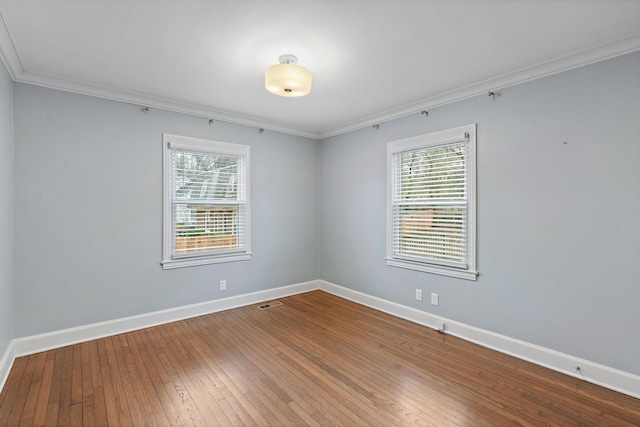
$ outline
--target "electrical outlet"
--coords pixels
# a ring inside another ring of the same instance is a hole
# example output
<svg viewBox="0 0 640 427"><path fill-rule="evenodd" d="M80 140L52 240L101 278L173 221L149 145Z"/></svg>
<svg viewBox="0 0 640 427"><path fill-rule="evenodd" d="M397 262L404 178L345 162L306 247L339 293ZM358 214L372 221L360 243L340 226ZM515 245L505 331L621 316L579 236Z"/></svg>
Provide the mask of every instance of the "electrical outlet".
<svg viewBox="0 0 640 427"><path fill-rule="evenodd" d="M439 304L439 295L436 293L431 293L431 304L435 306L438 306Z"/></svg>
<svg viewBox="0 0 640 427"><path fill-rule="evenodd" d="M220 290L223 291L227 289L227 285L226 280L221 280L220 283Z"/></svg>
<svg viewBox="0 0 640 427"><path fill-rule="evenodd" d="M416 300L421 301L423 300L423 291L420 289L416 289L416 293L415 296Z"/></svg>

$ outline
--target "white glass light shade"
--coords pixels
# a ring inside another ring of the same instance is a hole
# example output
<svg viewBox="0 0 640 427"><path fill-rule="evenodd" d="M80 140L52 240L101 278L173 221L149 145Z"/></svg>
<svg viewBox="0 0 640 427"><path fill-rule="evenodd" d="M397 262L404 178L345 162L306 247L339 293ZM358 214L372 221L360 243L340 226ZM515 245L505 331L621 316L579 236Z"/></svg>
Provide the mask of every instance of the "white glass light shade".
<svg viewBox="0 0 640 427"><path fill-rule="evenodd" d="M282 63L268 67L265 72L265 86L268 91L277 95L289 97L298 97L306 95L311 92L312 76L310 71L303 67L292 63Z"/></svg>

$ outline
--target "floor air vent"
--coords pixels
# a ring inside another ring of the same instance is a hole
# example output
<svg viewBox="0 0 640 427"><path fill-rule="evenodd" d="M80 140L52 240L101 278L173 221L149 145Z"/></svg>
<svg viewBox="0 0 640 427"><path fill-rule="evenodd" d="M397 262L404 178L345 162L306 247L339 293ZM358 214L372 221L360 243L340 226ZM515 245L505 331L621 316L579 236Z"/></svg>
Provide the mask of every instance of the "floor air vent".
<svg viewBox="0 0 640 427"><path fill-rule="evenodd" d="M276 301L272 301L260 304L258 307L259 309L264 310L272 308L283 305L283 303L277 300Z"/></svg>

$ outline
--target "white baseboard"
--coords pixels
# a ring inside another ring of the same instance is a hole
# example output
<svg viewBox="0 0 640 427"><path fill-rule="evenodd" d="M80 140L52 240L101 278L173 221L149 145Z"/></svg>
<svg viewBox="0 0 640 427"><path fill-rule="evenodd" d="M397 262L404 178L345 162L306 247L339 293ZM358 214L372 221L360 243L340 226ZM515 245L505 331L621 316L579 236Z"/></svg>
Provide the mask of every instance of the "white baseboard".
<svg viewBox="0 0 640 427"><path fill-rule="evenodd" d="M4 354L0 359L0 392L1 392L8 377L10 371L13 365L15 359L14 346L14 341L12 340L9 344Z"/></svg>
<svg viewBox="0 0 640 427"><path fill-rule="evenodd" d="M184 306L123 318L102 322L16 339L12 340L14 357L18 357L123 333L217 312L310 291L319 288L319 281L311 281L302 283L219 299L191 305Z"/></svg>
<svg viewBox="0 0 640 427"><path fill-rule="evenodd" d="M410 321L436 329L439 321L444 321L446 333L480 345L530 362L640 399L640 376L612 368L593 362L536 345L495 333L429 313L369 295L325 281L320 281L319 288L332 294ZM576 366L580 366L580 372L575 371Z"/></svg>
<svg viewBox="0 0 640 427"><path fill-rule="evenodd" d="M436 329L439 321L445 321L445 332L452 335L562 373L585 380L640 399L640 376L629 373L576 357L448 319L321 280L317 280L180 307L42 334L12 340L0 361L0 392L4 385L15 358L69 345L199 316L319 289L352 301L419 324ZM575 372L575 366L580 366L581 373Z"/></svg>

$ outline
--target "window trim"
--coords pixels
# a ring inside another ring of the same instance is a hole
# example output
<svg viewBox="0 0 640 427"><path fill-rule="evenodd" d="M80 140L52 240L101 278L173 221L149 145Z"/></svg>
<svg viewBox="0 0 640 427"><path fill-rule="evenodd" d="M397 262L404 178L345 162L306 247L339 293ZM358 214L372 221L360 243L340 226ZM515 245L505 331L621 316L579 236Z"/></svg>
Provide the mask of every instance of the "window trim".
<svg viewBox="0 0 640 427"><path fill-rule="evenodd" d="M476 215L476 123L468 125L394 141L387 142L387 227L386 262L388 266L403 268L468 280L476 281L478 276L477 263L476 232L477 234ZM467 269L445 266L423 261L408 260L393 255L393 229L394 185L393 181L394 169L394 155L398 153L459 142L468 141L467 170L468 185L467 190L468 224L468 265ZM468 134L468 140L464 136Z"/></svg>
<svg viewBox="0 0 640 427"><path fill-rule="evenodd" d="M161 265L165 270L185 267L250 260L252 256L251 249L250 228L250 147L245 145L167 134L163 134L163 249ZM172 162L171 158L172 148L179 148L207 153L240 156L244 157L245 173L246 249L241 252L237 251L212 255L204 255L182 256L173 259L172 250L172 212L171 205L173 185L172 180Z"/></svg>

